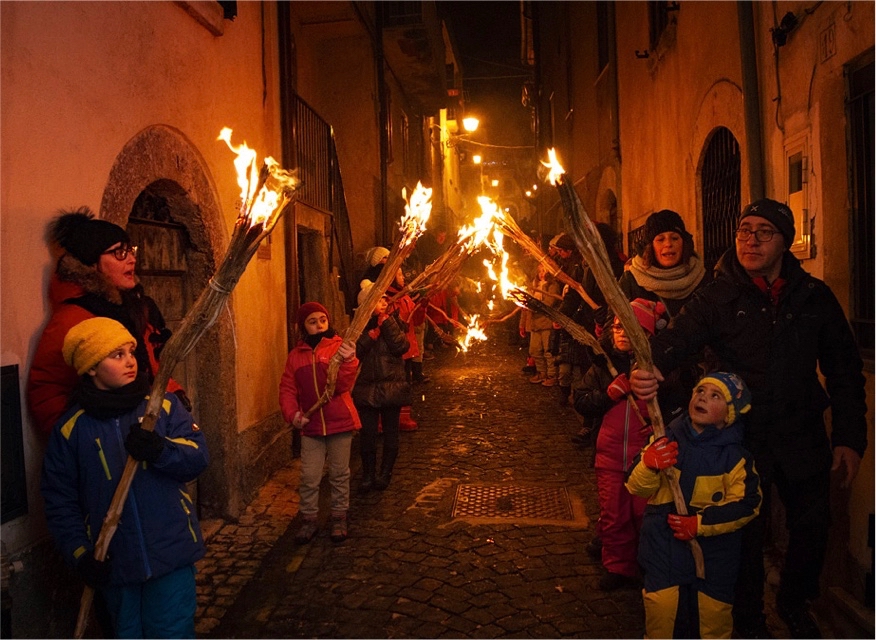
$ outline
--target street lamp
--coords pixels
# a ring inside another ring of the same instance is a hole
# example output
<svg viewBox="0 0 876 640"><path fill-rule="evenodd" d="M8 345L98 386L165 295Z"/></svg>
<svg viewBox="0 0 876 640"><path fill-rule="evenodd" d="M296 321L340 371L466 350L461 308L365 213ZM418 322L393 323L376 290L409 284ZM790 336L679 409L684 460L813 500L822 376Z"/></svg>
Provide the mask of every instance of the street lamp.
<svg viewBox="0 0 876 640"><path fill-rule="evenodd" d="M476 131L479 125L479 119L472 116L463 118L463 128L465 132L470 133Z"/></svg>

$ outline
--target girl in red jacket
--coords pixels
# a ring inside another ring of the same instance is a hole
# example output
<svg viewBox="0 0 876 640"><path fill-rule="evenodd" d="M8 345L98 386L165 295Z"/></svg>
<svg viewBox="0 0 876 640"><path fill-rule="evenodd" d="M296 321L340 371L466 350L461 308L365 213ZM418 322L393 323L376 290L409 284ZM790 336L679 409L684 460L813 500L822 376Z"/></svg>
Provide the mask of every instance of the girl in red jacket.
<svg viewBox="0 0 876 640"><path fill-rule="evenodd" d="M350 455L353 432L360 428L360 421L350 394L355 381L358 364L355 342L343 340L330 325L327 309L318 302L306 302L297 311L297 320L302 338L289 354L279 389L279 400L284 419L302 432L301 457L301 475L299 484L301 525L295 539L296 544L305 544L311 541L318 531L317 519L319 500L319 490L323 469L328 459L331 490L331 540L339 544L347 538L346 514L349 506ZM329 362L336 352L344 359L338 373L334 396L308 419L304 414L314 405L325 390Z"/></svg>
<svg viewBox="0 0 876 640"><path fill-rule="evenodd" d="M646 443L651 432L646 404L630 395L628 374L634 361L632 346L619 320L614 319L610 329L610 337L603 340L604 347L619 375L612 377L601 358L597 358L585 376L583 387L574 391L575 411L599 425L594 462L600 513L597 528L602 541L601 560L607 572L599 581L599 589L607 591L638 585L638 566L637 557L639 536L646 500L629 494L624 485L625 474L632 467L634 459ZM637 319L650 336L665 325L663 303L637 299L630 303ZM674 411L660 405L664 416L674 415Z"/></svg>

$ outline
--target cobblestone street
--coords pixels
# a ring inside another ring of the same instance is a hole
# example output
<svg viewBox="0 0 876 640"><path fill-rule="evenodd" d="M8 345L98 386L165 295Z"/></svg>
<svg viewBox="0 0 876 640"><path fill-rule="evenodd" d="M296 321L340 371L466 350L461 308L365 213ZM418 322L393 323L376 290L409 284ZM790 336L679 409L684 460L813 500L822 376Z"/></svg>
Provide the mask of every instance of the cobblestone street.
<svg viewBox="0 0 876 640"><path fill-rule="evenodd" d="M571 408L558 406L559 390L529 383L521 370L526 353L501 337L478 345L467 355L444 349L425 365L432 382L417 386L414 413L420 429L401 433L401 451L389 489L358 497L358 448L354 442L350 537L343 545L332 544L325 527L310 545L294 546L298 461L276 474L237 523L224 525L209 537L208 555L199 565L198 635L212 637L606 637L641 637L644 629L640 592L630 589L603 594L596 586L603 569L585 551L596 516L595 483L588 453L569 442L579 425Z"/></svg>

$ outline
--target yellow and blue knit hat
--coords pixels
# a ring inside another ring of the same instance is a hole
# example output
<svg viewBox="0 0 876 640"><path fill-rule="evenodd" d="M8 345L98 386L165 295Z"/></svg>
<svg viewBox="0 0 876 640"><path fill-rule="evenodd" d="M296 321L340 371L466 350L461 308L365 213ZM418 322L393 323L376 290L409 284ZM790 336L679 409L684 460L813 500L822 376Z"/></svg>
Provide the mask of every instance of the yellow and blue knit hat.
<svg viewBox="0 0 876 640"><path fill-rule="evenodd" d="M699 381L699 384L710 383L721 389L728 406L728 412L724 422L731 425L740 415L748 412L751 407L751 393L741 378L735 374L727 372L714 372L707 375Z"/></svg>
<svg viewBox="0 0 876 640"><path fill-rule="evenodd" d="M114 351L125 344L133 342L136 347L137 341L122 324L115 320L104 317L95 317L80 322L69 330L65 337L63 345L63 356L66 363L76 369L78 375L83 375L93 368Z"/></svg>

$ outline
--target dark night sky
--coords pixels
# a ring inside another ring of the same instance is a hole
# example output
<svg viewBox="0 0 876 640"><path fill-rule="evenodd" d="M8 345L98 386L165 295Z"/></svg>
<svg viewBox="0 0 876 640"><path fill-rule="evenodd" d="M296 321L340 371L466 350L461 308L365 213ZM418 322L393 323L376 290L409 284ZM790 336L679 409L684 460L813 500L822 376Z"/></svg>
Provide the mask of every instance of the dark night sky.
<svg viewBox="0 0 876 640"><path fill-rule="evenodd" d="M531 139L525 139L529 134L529 112L521 104L521 92L526 73L520 61L520 2L446 2L438 1L437 5L439 13L445 20L455 42L463 71L465 89L467 93L467 110L481 118L485 140L493 144L531 144Z"/></svg>

